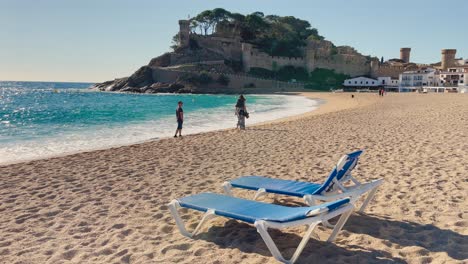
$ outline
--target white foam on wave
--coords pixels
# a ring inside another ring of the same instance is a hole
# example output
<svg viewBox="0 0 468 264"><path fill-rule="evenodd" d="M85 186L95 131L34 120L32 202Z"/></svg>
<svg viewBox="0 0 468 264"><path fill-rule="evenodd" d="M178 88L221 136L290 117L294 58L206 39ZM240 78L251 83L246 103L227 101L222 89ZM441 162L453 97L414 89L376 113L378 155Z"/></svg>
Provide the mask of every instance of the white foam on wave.
<svg viewBox="0 0 468 264"><path fill-rule="evenodd" d="M88 130L59 135L38 140L24 141L7 143L0 146L0 164L43 158L66 154L131 144L159 138L169 137L174 134L176 126L175 117L151 121L130 123L126 125L93 127ZM300 114L316 109L321 102L300 96L282 95L262 95L263 100L258 100L258 104L249 105L247 100L247 107L251 117L247 121L247 126L254 124ZM183 134L191 134L230 128L235 128L237 121L233 108L220 107L222 108L203 109L192 112L185 112L185 117Z"/></svg>

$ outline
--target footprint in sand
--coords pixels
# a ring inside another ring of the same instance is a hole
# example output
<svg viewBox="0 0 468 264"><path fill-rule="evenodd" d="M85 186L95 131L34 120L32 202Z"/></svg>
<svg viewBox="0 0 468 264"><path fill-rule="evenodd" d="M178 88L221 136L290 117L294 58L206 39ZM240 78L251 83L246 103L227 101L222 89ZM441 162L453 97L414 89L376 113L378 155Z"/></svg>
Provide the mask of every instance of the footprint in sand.
<svg viewBox="0 0 468 264"><path fill-rule="evenodd" d="M193 245L186 243L182 243L184 244L171 245L164 247L161 251L162 254L164 254L168 251L173 250L185 251L189 249Z"/></svg>
<svg viewBox="0 0 468 264"><path fill-rule="evenodd" d="M116 224L112 226L112 229L121 229L127 225L124 224Z"/></svg>
<svg viewBox="0 0 468 264"><path fill-rule="evenodd" d="M71 250L64 252L62 255L65 260L71 260L75 257L78 252L78 250Z"/></svg>
<svg viewBox="0 0 468 264"><path fill-rule="evenodd" d="M160 229L162 232L168 234L172 232L173 231L173 227L169 225L163 225Z"/></svg>

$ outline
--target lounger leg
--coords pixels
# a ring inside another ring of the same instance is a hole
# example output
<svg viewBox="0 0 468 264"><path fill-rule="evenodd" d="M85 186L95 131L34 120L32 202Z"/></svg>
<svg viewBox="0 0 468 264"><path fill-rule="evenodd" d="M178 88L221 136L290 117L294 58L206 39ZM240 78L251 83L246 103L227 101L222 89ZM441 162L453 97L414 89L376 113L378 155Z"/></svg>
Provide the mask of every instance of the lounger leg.
<svg viewBox="0 0 468 264"><path fill-rule="evenodd" d="M232 185L228 182L224 182L222 185L223 189L225 194L229 196L233 196L232 191L231 193Z"/></svg>
<svg viewBox="0 0 468 264"><path fill-rule="evenodd" d="M367 196L367 197L361 206L359 210L360 213L364 212L365 209L374 196L377 190L377 188L374 188Z"/></svg>
<svg viewBox="0 0 468 264"><path fill-rule="evenodd" d="M337 235L344 225L348 219L351 214L352 214L354 210L354 206L351 206L351 209L348 211L342 214L340 218L336 224L334 229L333 229L332 233L328 239L327 242L333 242L335 239Z"/></svg>
<svg viewBox="0 0 468 264"><path fill-rule="evenodd" d="M279 261L285 263L294 263L300 255L305 247L311 236L316 237L314 230L318 223L317 222L310 224L305 234L293 255L290 260L286 260L279 251L276 245L267 231L268 227L266 226L264 221L260 220L260 221L255 222L255 225L262 238L266 244L268 248L274 257Z"/></svg>
<svg viewBox="0 0 468 264"><path fill-rule="evenodd" d="M361 206L359 210L360 213L364 212L365 209L369 203L373 198L378 188L382 183L383 185L383 180L381 179L377 179L379 180L375 180L369 183L363 184L360 186L364 186L368 189L371 189L370 193L367 196L365 200Z"/></svg>
<svg viewBox="0 0 468 264"><path fill-rule="evenodd" d="M331 224L330 224L328 220L324 220L322 223L322 225L328 228L334 229L333 228L336 226Z"/></svg>
<svg viewBox="0 0 468 264"><path fill-rule="evenodd" d="M179 203L175 200L174 200L169 204L169 208L171 213L175 220L177 226L181 234L187 237L192 237L197 234L206 221L207 221L215 217L216 217L214 210L208 210L203 216L201 220L195 229L192 233L188 232L183 221L180 216L177 210L179 206Z"/></svg>
<svg viewBox="0 0 468 264"><path fill-rule="evenodd" d="M257 200L259 197L267 195L267 193L265 189L263 188L259 188L261 189L258 189L253 199L253 200Z"/></svg>

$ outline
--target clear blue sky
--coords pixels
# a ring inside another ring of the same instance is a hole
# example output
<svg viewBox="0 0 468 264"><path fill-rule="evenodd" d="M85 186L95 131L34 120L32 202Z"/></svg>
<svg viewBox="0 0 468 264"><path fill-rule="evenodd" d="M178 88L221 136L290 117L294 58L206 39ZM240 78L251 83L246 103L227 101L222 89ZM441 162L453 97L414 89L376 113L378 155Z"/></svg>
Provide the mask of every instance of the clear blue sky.
<svg viewBox="0 0 468 264"><path fill-rule="evenodd" d="M425 63L440 61L440 49L445 48L457 48L457 57L468 58L468 24L467 19L468 1L462 0L447 1L425 0L328 0L324 1L308 0L271 1L261 0L212 0L208 1L184 0L161 1L156 0L0 0L0 80L86 81L97 82L130 75L135 70L148 63L150 59L170 50L171 37L178 31L178 20L192 16L204 10L219 7L244 14L262 10L266 14L291 15L308 21L327 39L332 41L337 45L351 45L363 54L387 58L399 57L399 47L412 47L411 61Z"/></svg>

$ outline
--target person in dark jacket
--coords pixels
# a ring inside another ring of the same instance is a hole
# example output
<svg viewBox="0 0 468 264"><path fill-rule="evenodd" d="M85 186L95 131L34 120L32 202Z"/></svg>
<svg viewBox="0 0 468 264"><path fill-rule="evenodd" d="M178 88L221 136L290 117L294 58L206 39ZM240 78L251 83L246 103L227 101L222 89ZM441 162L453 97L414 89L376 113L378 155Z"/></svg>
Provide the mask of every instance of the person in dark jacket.
<svg viewBox="0 0 468 264"><path fill-rule="evenodd" d="M182 137L181 133L182 131L183 122L184 118L182 106L183 106L183 102L181 101L178 102L178 107L176 110L177 128L174 137L177 137L177 133L179 133L179 137Z"/></svg>
<svg viewBox="0 0 468 264"><path fill-rule="evenodd" d="M245 130L245 118L248 117L248 114L245 102L246 100L244 96L242 95L240 95L238 99L235 108L236 106L236 110L235 113L238 118L237 127L238 128L242 130Z"/></svg>

